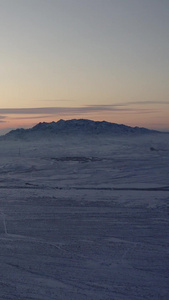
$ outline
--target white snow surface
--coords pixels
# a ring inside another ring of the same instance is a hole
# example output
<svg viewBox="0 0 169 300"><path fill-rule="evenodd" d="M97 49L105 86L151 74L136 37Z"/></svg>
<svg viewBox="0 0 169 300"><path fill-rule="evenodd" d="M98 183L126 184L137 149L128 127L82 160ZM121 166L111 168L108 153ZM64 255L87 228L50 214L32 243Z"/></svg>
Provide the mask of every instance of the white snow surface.
<svg viewBox="0 0 169 300"><path fill-rule="evenodd" d="M58 138L54 140L28 141L0 141L0 280L0 299L23 300L96 300L155 300L159 299L168 300L169 290L169 135L149 135L142 137L74 137Z"/></svg>

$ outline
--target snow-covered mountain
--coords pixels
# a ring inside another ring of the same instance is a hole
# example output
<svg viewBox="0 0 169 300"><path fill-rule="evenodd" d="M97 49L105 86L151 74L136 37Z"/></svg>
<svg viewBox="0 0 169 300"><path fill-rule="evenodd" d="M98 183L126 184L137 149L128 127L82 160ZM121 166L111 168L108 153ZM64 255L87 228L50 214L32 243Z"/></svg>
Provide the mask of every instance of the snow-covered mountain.
<svg viewBox="0 0 169 300"><path fill-rule="evenodd" d="M132 135L143 134L158 133L158 131L137 127L132 127L121 124L112 123L104 121L94 121L86 119L82 119L62 120L62 119L57 122L53 122L49 123L45 122L39 123L33 127L29 129L23 129L23 128L10 131L10 132L3 136L3 138L8 139L26 139L35 138L48 137L52 137L56 135L71 135L75 134L82 135L80 134L95 135L119 135L128 134Z"/></svg>

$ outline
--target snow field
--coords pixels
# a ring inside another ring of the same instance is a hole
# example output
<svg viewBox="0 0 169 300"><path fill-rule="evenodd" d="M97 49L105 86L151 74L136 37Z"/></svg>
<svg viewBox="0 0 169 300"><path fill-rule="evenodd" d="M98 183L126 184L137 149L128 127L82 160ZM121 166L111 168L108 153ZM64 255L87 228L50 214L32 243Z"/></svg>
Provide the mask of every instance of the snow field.
<svg viewBox="0 0 169 300"><path fill-rule="evenodd" d="M52 141L30 142L0 142L0 241L0 263L1 267L0 290L0 300L14 299L65 300L69 299L78 300L111 300L154 300L161 299L168 300L169 283L169 203L169 142L166 135L154 135L145 137L97 138L93 137L81 139L75 138ZM152 151L151 147L157 150Z"/></svg>

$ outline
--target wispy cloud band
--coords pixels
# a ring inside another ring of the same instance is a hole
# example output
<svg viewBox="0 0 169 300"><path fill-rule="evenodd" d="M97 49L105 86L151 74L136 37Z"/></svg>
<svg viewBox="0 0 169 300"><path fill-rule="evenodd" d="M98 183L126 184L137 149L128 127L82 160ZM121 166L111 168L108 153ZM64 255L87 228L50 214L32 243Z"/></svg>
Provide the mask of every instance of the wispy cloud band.
<svg viewBox="0 0 169 300"><path fill-rule="evenodd" d="M77 113L81 114L82 113L98 112L105 111L126 112L135 112L139 110L139 112L148 112L150 113L154 111L151 109L142 108L138 109L126 107L123 106L126 106L122 104L120 105L92 105L80 107L50 107L30 108L6 108L0 109L0 114L2 115L17 114L27 114L31 115L36 114L36 115L47 114L52 115L50 114L72 113L76 114Z"/></svg>
<svg viewBox="0 0 169 300"><path fill-rule="evenodd" d="M2 123L6 122L5 118L7 117L5 116L0 116L0 123Z"/></svg>

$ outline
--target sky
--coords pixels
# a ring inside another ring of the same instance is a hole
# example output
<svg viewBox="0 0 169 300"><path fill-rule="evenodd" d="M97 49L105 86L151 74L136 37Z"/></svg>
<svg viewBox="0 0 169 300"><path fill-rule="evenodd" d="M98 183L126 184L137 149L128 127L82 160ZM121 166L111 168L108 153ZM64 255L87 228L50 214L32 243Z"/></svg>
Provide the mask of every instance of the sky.
<svg viewBox="0 0 169 300"><path fill-rule="evenodd" d="M152 129L169 130L169 0L163 0L28 0L0 0L0 48L1 52L0 59L0 135L16 128L29 128L40 122L50 122L62 119L82 118L102 121L102 120L125 125L145 127Z"/></svg>

